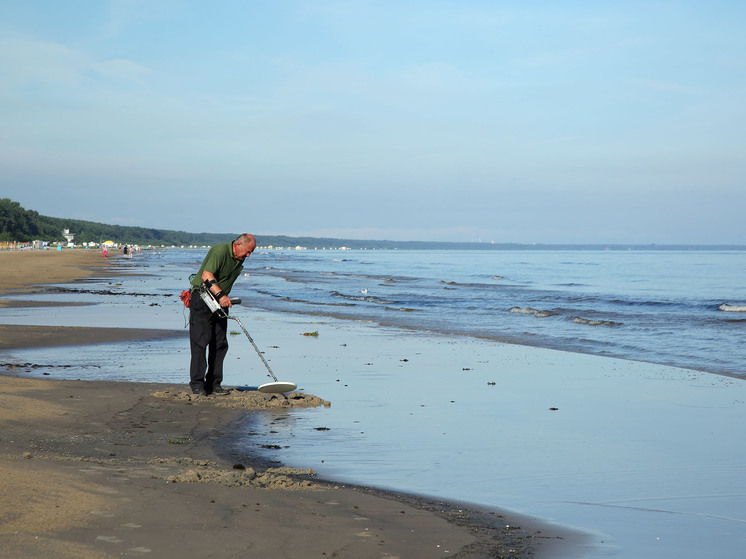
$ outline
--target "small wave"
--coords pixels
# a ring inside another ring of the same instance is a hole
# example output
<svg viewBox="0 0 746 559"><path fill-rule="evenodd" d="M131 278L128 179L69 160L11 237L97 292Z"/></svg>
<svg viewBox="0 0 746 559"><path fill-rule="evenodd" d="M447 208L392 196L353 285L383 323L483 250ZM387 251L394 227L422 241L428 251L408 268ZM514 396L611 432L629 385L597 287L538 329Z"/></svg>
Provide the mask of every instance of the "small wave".
<svg viewBox="0 0 746 559"><path fill-rule="evenodd" d="M746 305L732 305L724 303L719 306L718 309L725 312L746 312Z"/></svg>
<svg viewBox="0 0 746 559"><path fill-rule="evenodd" d="M508 312L519 314L533 315L538 318L541 318L553 316L557 314L551 311L544 310L540 310L529 307L512 307Z"/></svg>
<svg viewBox="0 0 746 559"><path fill-rule="evenodd" d="M316 302L303 299L295 298L278 294L265 290L258 290L254 293L261 295L267 296L279 301L289 303L294 303L306 305L325 306L342 307L346 306L353 307L354 303L334 302Z"/></svg>
<svg viewBox="0 0 746 559"><path fill-rule="evenodd" d="M339 303L317 302L294 298L282 297L278 299L283 302L298 303L307 305L326 306L332 306L339 307L354 306L354 304L341 302Z"/></svg>
<svg viewBox="0 0 746 559"><path fill-rule="evenodd" d="M449 287L482 287L489 284L473 283L463 283L454 281L450 281L440 280L439 284Z"/></svg>
<svg viewBox="0 0 746 559"><path fill-rule="evenodd" d="M354 274L329 271L322 271L319 275L326 276L330 276L344 278L351 278L368 280L379 281L385 284L394 284L395 282L408 281L413 281L417 278L397 277L392 277L384 275Z"/></svg>
<svg viewBox="0 0 746 559"><path fill-rule="evenodd" d="M451 281L440 280L438 284L445 286L444 289L449 289L465 287L466 288L483 288L488 286L492 286L494 284L480 283L466 283ZM495 279L498 277L496 275Z"/></svg>
<svg viewBox="0 0 746 559"><path fill-rule="evenodd" d="M359 295L345 295L337 291L332 291L330 296L337 297L349 300L356 301L366 302L378 304L387 305L395 304L395 302L382 299L378 297L365 295L357 296Z"/></svg>
<svg viewBox="0 0 746 559"><path fill-rule="evenodd" d="M284 274L299 274L304 272L302 270L298 270L279 268L273 266L267 265L262 269L273 274L279 275Z"/></svg>
<svg viewBox="0 0 746 559"><path fill-rule="evenodd" d="M580 324L594 326L621 326L621 323L616 322L612 321L598 320L587 319L579 317L573 317L572 321L576 324Z"/></svg>

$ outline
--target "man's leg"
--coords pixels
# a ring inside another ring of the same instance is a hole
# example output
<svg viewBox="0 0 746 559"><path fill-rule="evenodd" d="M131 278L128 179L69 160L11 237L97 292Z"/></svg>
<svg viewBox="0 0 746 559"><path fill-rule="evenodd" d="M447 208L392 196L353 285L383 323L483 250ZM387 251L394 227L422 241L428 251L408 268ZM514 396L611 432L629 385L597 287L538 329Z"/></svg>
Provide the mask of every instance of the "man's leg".
<svg viewBox="0 0 746 559"><path fill-rule="evenodd" d="M205 387L208 393L212 392L214 386L220 386L223 380L223 363L228 351L227 328L227 318L213 317L212 336L209 346L207 374L205 380Z"/></svg>
<svg viewBox="0 0 746 559"><path fill-rule="evenodd" d="M207 361L206 356L207 346L211 337L211 326L210 321L211 313L199 296L192 296L190 303L190 317L189 321L190 333L190 349L191 353L190 370L190 386L192 390L199 389L205 389L205 372L207 368Z"/></svg>

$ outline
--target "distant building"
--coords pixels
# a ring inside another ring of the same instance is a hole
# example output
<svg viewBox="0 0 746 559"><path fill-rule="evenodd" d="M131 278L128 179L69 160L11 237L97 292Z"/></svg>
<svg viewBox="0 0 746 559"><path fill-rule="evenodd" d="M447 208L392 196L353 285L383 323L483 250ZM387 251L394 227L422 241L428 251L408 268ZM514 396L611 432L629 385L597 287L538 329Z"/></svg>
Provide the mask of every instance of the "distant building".
<svg viewBox="0 0 746 559"><path fill-rule="evenodd" d="M66 238L68 247L74 247L74 242L73 242L75 234L71 233L70 233L69 229L65 228L62 233L62 235Z"/></svg>

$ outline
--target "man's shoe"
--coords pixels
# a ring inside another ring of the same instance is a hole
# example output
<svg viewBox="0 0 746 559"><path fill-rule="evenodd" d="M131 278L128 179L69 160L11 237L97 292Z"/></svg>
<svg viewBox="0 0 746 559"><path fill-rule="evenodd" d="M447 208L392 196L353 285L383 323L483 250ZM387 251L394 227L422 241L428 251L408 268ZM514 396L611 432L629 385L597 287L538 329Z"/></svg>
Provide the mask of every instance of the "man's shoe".
<svg viewBox="0 0 746 559"><path fill-rule="evenodd" d="M214 395L226 395L230 393L230 390L226 389L219 385L215 385L217 386L214 386L212 392L210 392Z"/></svg>
<svg viewBox="0 0 746 559"><path fill-rule="evenodd" d="M196 395L199 395L206 396L207 394L206 390L202 387L194 387L196 388L192 388L192 393Z"/></svg>

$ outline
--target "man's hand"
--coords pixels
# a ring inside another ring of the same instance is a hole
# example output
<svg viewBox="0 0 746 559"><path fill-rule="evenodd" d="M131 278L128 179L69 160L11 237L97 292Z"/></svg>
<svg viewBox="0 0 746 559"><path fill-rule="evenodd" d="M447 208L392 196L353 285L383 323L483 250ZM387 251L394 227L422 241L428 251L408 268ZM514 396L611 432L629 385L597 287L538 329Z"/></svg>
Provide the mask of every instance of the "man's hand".
<svg viewBox="0 0 746 559"><path fill-rule="evenodd" d="M229 297L223 293L214 276L211 272L205 270L202 275L203 282L212 283L209 286L209 290L218 302L221 307L228 308L233 307Z"/></svg>

